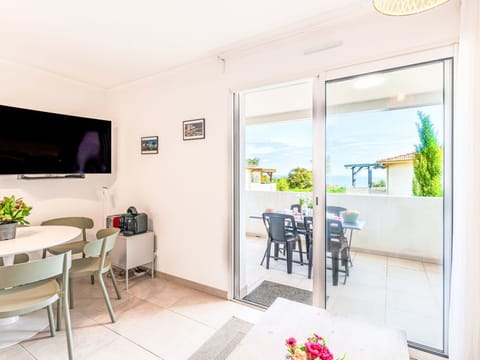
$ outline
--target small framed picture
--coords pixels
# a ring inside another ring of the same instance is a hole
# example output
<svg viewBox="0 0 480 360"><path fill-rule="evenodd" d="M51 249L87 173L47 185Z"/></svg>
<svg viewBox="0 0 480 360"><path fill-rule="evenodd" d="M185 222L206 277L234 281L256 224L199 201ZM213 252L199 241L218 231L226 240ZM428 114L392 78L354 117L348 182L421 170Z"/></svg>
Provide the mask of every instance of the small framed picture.
<svg viewBox="0 0 480 360"><path fill-rule="evenodd" d="M141 154L157 154L158 152L158 136L149 136L147 137L142 137L141 140Z"/></svg>
<svg viewBox="0 0 480 360"><path fill-rule="evenodd" d="M204 139L205 137L205 120L203 117L202 119L198 119L183 121L183 140L189 140Z"/></svg>

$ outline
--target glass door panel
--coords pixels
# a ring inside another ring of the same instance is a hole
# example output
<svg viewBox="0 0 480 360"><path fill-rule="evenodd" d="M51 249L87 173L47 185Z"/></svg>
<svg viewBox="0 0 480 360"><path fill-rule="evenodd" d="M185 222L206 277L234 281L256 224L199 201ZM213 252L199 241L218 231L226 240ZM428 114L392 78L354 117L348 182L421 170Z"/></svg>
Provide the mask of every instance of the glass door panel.
<svg viewBox="0 0 480 360"><path fill-rule="evenodd" d="M291 262L287 256L287 247L281 238L270 238L262 215L266 212L278 213L287 216L309 211L313 205L312 150L312 81L308 80L246 91L236 94L236 132L235 167L236 171L235 210L235 298L264 307L269 307L277 297L281 297L309 304L313 302L313 290L312 279L308 272L308 262L304 232L298 231L298 241L295 242Z"/></svg>
<svg viewBox="0 0 480 360"><path fill-rule="evenodd" d="M451 205L447 200L451 191L450 169L451 81L451 60L433 62L326 82L326 155L326 290L326 307L331 312L405 330L410 344L438 352L445 352L444 315L447 283L444 276L449 270L448 253L450 238L448 223Z"/></svg>

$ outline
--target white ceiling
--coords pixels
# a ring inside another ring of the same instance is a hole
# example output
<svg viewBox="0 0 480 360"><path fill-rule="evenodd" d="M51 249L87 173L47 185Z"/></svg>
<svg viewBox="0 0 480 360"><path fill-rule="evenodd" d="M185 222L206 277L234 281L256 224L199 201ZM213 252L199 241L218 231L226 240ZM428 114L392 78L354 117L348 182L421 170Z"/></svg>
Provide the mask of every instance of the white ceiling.
<svg viewBox="0 0 480 360"><path fill-rule="evenodd" d="M368 75L328 83L327 88L328 115L340 113L379 110L389 110L412 107L419 107L443 102L444 80L444 70L442 62L436 62ZM269 88L253 90L245 95L245 113L247 124L251 125L271 122L286 121L311 118L312 114L312 83L306 80L305 82L285 84ZM362 88L357 87L362 81L373 78L383 80L379 83Z"/></svg>
<svg viewBox="0 0 480 360"><path fill-rule="evenodd" d="M54 0L0 0L0 59L32 66L70 78L106 88L111 87L170 69L176 66L277 35L320 23L348 12L353 13L370 5L368 0L244 0L234 2L230 0L135 0L88 0L76 1Z"/></svg>

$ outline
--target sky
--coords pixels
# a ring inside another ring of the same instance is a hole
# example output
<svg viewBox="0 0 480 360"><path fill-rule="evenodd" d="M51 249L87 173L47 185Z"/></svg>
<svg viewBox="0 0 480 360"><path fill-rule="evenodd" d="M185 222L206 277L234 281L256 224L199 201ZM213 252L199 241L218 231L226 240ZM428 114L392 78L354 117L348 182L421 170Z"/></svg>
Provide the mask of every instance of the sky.
<svg viewBox="0 0 480 360"><path fill-rule="evenodd" d="M330 160L330 172L326 175L331 178L338 177L350 177L350 171L344 168L344 164L361 163L373 163L381 159L415 151L415 146L419 141L416 125L418 121L417 109L429 115L440 143L443 144L443 106L438 105L418 108L384 111L373 111L349 113L331 116L327 116L326 127L326 150ZM286 176L291 169L298 167L312 168L312 122L310 118L304 120L247 126L246 131L246 158L260 158L259 167L277 169L276 176ZM386 178L385 170L378 170L374 172L374 179ZM360 178L367 175L366 169L360 174Z"/></svg>

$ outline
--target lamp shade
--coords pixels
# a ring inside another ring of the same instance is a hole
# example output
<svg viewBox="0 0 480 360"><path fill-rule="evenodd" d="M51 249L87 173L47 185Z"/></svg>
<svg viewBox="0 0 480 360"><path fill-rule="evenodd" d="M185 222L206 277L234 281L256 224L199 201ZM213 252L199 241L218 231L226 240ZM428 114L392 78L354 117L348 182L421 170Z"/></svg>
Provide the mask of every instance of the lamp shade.
<svg viewBox="0 0 480 360"><path fill-rule="evenodd" d="M435 7L444 4L450 0L373 0L373 4L376 10L383 14L387 15L396 16L400 16L416 14L431 9Z"/></svg>

